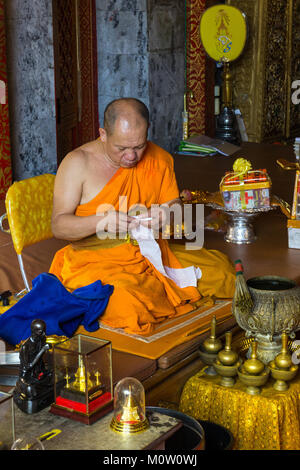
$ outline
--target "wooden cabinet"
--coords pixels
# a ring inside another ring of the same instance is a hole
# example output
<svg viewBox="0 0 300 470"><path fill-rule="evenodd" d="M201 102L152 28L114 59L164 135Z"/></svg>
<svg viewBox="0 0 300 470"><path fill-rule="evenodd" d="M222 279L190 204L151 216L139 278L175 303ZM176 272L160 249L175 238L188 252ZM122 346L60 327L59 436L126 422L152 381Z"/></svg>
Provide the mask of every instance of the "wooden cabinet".
<svg viewBox="0 0 300 470"><path fill-rule="evenodd" d="M249 140L253 142L272 142L286 140L300 135L300 105L293 104L291 98L293 81L300 79L300 0L226 0L229 5L235 6L246 14L248 26L248 39L243 53L231 66L233 85L234 107L241 110L244 120Z"/></svg>

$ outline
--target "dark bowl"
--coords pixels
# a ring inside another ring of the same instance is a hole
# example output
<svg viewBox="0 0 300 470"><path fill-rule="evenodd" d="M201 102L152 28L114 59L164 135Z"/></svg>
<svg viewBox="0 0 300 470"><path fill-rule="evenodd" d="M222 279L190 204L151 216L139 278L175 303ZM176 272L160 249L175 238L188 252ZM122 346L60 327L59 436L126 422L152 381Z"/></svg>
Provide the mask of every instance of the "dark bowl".
<svg viewBox="0 0 300 470"><path fill-rule="evenodd" d="M151 412L154 412L166 415L177 419L183 423L183 426L174 434L166 440L165 445L165 450L170 451L177 450L175 451L184 450L202 450L206 449L205 442L205 434L200 422L193 418L183 413L176 410L152 406L146 406L146 413L148 417ZM151 417L150 420L151 423Z"/></svg>

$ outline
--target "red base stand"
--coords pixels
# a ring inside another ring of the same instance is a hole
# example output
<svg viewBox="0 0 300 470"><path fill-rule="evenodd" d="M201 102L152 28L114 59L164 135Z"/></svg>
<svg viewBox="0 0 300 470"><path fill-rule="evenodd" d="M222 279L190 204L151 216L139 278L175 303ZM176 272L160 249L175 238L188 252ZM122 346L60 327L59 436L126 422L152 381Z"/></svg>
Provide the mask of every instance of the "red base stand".
<svg viewBox="0 0 300 470"><path fill-rule="evenodd" d="M103 416L112 411L113 407L113 401L110 393L106 393L89 403L89 412L87 412L87 408L85 404L66 399L62 397L58 396L55 403L51 405L50 411L51 413L81 422L89 425L92 424Z"/></svg>

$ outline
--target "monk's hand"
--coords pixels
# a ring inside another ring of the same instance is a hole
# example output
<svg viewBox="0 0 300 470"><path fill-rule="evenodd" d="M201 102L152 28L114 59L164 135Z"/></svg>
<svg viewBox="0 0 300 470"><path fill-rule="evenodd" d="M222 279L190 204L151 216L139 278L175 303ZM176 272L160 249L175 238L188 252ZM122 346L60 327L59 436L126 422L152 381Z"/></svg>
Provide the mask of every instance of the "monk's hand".
<svg viewBox="0 0 300 470"><path fill-rule="evenodd" d="M145 212L137 216L136 220L142 225L152 229L155 231L158 231L165 227L166 224L169 219L169 207L166 205L160 205L154 204Z"/></svg>
<svg viewBox="0 0 300 470"><path fill-rule="evenodd" d="M104 213L101 218L97 225L97 232L107 232L113 234L128 234L129 228L133 228L139 225L137 220L133 217L124 212L112 210Z"/></svg>

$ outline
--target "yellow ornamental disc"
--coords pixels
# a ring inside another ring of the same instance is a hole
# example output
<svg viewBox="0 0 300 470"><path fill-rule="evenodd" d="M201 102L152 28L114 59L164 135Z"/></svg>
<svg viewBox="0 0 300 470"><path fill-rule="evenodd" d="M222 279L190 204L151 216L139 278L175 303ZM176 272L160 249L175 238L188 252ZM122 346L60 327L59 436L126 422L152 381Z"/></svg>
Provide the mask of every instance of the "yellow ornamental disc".
<svg viewBox="0 0 300 470"><path fill-rule="evenodd" d="M243 50L247 39L247 28L246 17L238 8L227 5L220 4L208 8L202 15L200 21L200 37L204 48L207 54L214 60L218 62L229 62L233 61L239 57Z"/></svg>

